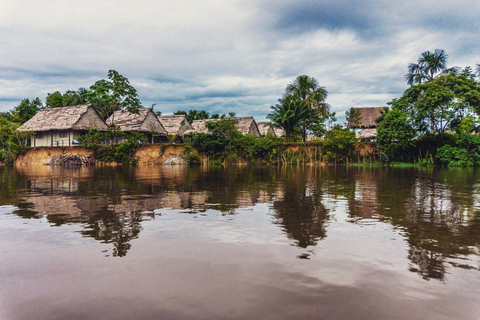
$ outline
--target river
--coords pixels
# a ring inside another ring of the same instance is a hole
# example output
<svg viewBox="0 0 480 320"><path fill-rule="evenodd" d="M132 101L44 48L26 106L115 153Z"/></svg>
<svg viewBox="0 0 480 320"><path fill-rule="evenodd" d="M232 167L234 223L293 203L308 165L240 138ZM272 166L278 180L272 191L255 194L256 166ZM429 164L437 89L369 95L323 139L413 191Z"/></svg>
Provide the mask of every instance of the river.
<svg viewBox="0 0 480 320"><path fill-rule="evenodd" d="M207 168L175 166L101 167L71 169L45 166L0 168L0 319L387 319L480 319L480 173L474 170L403 168L289 167Z"/></svg>

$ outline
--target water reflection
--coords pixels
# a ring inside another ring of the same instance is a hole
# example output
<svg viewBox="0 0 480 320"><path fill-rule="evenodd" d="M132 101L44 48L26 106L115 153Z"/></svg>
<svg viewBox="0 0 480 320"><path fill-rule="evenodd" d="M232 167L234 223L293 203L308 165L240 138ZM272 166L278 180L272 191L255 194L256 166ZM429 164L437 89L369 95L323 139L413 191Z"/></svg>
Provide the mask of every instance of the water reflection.
<svg viewBox="0 0 480 320"><path fill-rule="evenodd" d="M263 203L268 204L272 212L272 220L297 247L313 249L324 239L328 238L329 222L343 209L351 223L368 225L369 221L381 221L392 225L401 233L408 244L408 270L418 273L422 278L444 280L449 267L480 269L468 256L473 255L478 260L480 244L480 215L478 198L479 182L478 172L473 170L458 171L405 169L327 168L310 167L302 168L189 168L181 166L166 167L108 167L68 169L39 166L38 167L0 168L0 205L13 205L17 208L13 213L24 218L46 217L53 227L68 223L82 223L82 235L112 245L112 256L124 257L132 247L132 240L141 236L143 221L155 219L157 210L176 210L180 213L196 213L211 210L219 211L226 215L237 215L240 208L248 208ZM308 259L310 254L302 253L299 258Z"/></svg>
<svg viewBox="0 0 480 320"><path fill-rule="evenodd" d="M282 169L281 192L278 193L278 197L273 200L273 207L278 224L282 226L286 234L291 238L295 240L295 244L301 248L305 248L316 245L318 241L326 237L325 223L328 216L328 211L322 203L320 195L321 191L321 183L317 186L318 181L316 178L316 171L311 168L307 168L307 174L302 167L302 173L297 170L292 173L292 168ZM302 258L307 258L306 254L299 257Z"/></svg>
<svg viewBox="0 0 480 320"><path fill-rule="evenodd" d="M385 219L402 230L409 244L408 257L410 261L409 270L417 273L425 279L437 279L443 281L448 267L446 263L452 266L478 269L478 266L451 262L445 259L474 254L478 255L478 249L480 242L479 205L475 198L475 192L478 188L478 175L476 171L470 170L451 171L436 169L427 170L409 169L385 169L379 170L359 169L356 173L356 185L355 196L350 199L349 213L353 217Z"/></svg>

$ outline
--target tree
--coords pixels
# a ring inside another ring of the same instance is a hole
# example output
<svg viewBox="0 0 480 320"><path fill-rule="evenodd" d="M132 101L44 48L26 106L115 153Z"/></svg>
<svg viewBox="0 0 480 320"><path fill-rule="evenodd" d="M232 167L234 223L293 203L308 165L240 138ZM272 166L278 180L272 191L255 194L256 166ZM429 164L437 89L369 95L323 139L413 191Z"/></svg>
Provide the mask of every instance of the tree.
<svg viewBox="0 0 480 320"><path fill-rule="evenodd" d="M210 114L207 111L203 110L189 110L188 112L186 111L180 110L176 112L173 113L176 115L185 115L187 119L191 122L195 120L199 120L208 119L210 118Z"/></svg>
<svg viewBox="0 0 480 320"><path fill-rule="evenodd" d="M38 97L31 101L28 99L23 99L18 106L15 107L12 112L13 118L12 116L12 121L17 122L23 123L27 121L33 117L38 111L40 109L44 106L43 105L41 101Z"/></svg>
<svg viewBox="0 0 480 320"><path fill-rule="evenodd" d="M52 93L48 93L46 99L45 97L45 102L46 108L56 108L63 107L63 95L58 91L56 91Z"/></svg>
<svg viewBox="0 0 480 320"><path fill-rule="evenodd" d="M467 116L472 112L480 113L480 84L474 80L461 75L445 75L437 77L431 81L415 85L406 90L404 94L399 99L395 99L390 103L394 109L398 109L407 113L414 121L415 128L421 132L428 132L432 134L439 134L443 139L443 134L446 129L451 127L453 123L458 123L463 117Z"/></svg>
<svg viewBox="0 0 480 320"><path fill-rule="evenodd" d="M328 94L324 87L319 86L318 82L314 77L310 77L306 75L302 75L297 77L294 81L286 86L284 98L291 97L304 101L309 113L310 114L303 119L302 129L303 141L305 141L307 131L313 126L318 126L319 122L323 116L327 115L329 111L329 105L325 102Z"/></svg>
<svg viewBox="0 0 480 320"><path fill-rule="evenodd" d="M405 76L405 79L409 85L413 85L431 81L437 76L440 75L450 74L454 75L459 72L459 68L455 67L447 69L447 62L448 56L446 52L442 49L436 49L433 53L429 51L426 51L421 54L416 64L414 63L409 64L408 68L408 72Z"/></svg>
<svg viewBox="0 0 480 320"><path fill-rule="evenodd" d="M348 109L345 114L346 116L347 123L349 128L357 128L360 126L362 118L360 111L358 109L351 107L353 108Z"/></svg>
<svg viewBox="0 0 480 320"><path fill-rule="evenodd" d="M291 140L292 135L296 133L301 127L304 122L305 118L310 114L309 109L305 101L301 100L291 97L287 97L279 100L279 104L274 105L276 106L271 106L272 112L268 114L267 118L271 119L272 125L276 127L281 128L285 131L285 136L287 141Z"/></svg>
<svg viewBox="0 0 480 320"><path fill-rule="evenodd" d="M84 88L80 88L76 91L70 90L66 91L66 92L63 96L62 102L63 106L69 106L80 105L88 103L88 90Z"/></svg>
<svg viewBox="0 0 480 320"><path fill-rule="evenodd" d="M86 95L89 101L103 118L107 118L116 111L125 109L132 113L139 114L139 109L143 107L138 96L136 89L130 85L129 80L114 70L108 70L108 80L103 79L95 82L90 88L90 90Z"/></svg>
<svg viewBox="0 0 480 320"><path fill-rule="evenodd" d="M337 124L335 127L325 133L324 146L327 156L335 159L335 164L338 161L342 161L346 162L353 154L356 145L358 140L354 131L350 129L343 128Z"/></svg>
<svg viewBox="0 0 480 320"><path fill-rule="evenodd" d="M397 109L388 111L381 116L379 120L379 124L377 128L377 139L378 147L380 150L393 156L406 150L410 147L414 146L414 139L416 135L416 132L411 123L411 120L407 113Z"/></svg>
<svg viewBox="0 0 480 320"><path fill-rule="evenodd" d="M58 91L53 92L48 94L45 100L47 108L55 108L69 106L80 105L88 103L88 90L84 88L80 88L76 91L68 90L63 94Z"/></svg>

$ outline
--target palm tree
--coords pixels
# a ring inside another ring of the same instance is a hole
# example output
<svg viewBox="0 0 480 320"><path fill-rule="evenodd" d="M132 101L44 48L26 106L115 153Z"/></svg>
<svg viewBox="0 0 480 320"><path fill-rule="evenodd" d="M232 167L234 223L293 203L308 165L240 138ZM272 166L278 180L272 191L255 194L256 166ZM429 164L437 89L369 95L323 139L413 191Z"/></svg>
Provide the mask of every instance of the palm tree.
<svg viewBox="0 0 480 320"><path fill-rule="evenodd" d="M306 117L303 122L302 129L303 140L305 143L307 127L310 119L316 116L324 116L328 114L330 108L328 104L325 102L328 94L324 87L319 86L318 81L314 77L310 77L306 75L299 75L294 81L287 85L284 97L292 97L304 101L311 115Z"/></svg>
<svg viewBox="0 0 480 320"><path fill-rule="evenodd" d="M440 75L451 74L459 74L459 67L454 67L447 69L447 62L448 56L446 52L442 49L436 49L433 53L429 51L426 51L421 54L416 64L414 63L409 64L408 68L408 72L405 76L405 79L409 85L414 85L433 80L436 76Z"/></svg>
<svg viewBox="0 0 480 320"><path fill-rule="evenodd" d="M289 141L291 137L301 126L309 115L309 111L306 102L302 100L297 99L290 97L279 100L279 104L274 105L276 106L271 106L272 112L268 114L267 118L271 119L272 125L276 127L281 128L285 131L285 136L287 141Z"/></svg>
<svg viewBox="0 0 480 320"><path fill-rule="evenodd" d="M324 101L327 99L328 93L324 87L319 86L318 81L314 77L310 77L306 75L302 75L297 77L294 81L287 85L285 92L285 96L291 96L306 102L308 107L317 111L320 115L324 115L328 113L329 109L329 105Z"/></svg>

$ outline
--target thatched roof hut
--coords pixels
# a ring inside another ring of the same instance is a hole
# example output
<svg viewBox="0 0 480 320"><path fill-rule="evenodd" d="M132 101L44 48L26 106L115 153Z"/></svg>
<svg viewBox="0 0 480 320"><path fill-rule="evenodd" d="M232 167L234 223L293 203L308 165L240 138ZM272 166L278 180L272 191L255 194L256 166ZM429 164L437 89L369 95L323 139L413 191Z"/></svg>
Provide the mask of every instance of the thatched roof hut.
<svg viewBox="0 0 480 320"><path fill-rule="evenodd" d="M159 120L167 132L168 135L182 135L188 130L192 130L193 128L191 124L188 120L185 115L163 115L157 118L159 119Z"/></svg>
<svg viewBox="0 0 480 320"><path fill-rule="evenodd" d="M234 118L235 122L236 129L243 134L247 134L255 136L260 136L260 132L256 122L252 117L241 117L239 118ZM206 128L206 123L209 122L218 121L218 119L207 119L203 120L193 120L191 126L192 128L184 132L184 135L187 135L191 133L208 133L209 131L207 127Z"/></svg>
<svg viewBox="0 0 480 320"><path fill-rule="evenodd" d="M111 125L112 124L119 126L121 131L126 132L130 132L132 131L148 133L155 132L166 135L167 132L154 113L150 108L141 108L138 114L129 112L128 110L123 110L115 111L107 120L107 124Z"/></svg>
<svg viewBox="0 0 480 320"><path fill-rule="evenodd" d="M87 131L93 128L103 131L107 130L107 126L105 123L96 111L91 105L77 105L58 108L52 108L42 109L33 117L18 128L18 131L31 132L62 131L71 130L82 131Z"/></svg>
<svg viewBox="0 0 480 320"><path fill-rule="evenodd" d="M102 131L106 131L108 127L94 108L90 105L77 105L65 107L42 109L33 117L17 129L19 131L36 133L30 138L30 145L33 147L56 146L70 146L78 144L78 139L82 134L91 129L96 129Z"/></svg>
<svg viewBox="0 0 480 320"><path fill-rule="evenodd" d="M384 109L384 107L371 107L369 108L354 108L354 109L359 111L360 117L360 119L359 124L350 123L350 121L348 124L348 128L356 129L375 128L377 127L376 119L381 116L381 113Z"/></svg>
<svg viewBox="0 0 480 320"><path fill-rule="evenodd" d="M238 131L244 134L246 134L256 136L260 136L260 132L258 126L256 122L252 116L248 116L250 117L241 117L235 118L236 122L236 127Z"/></svg>
<svg viewBox="0 0 480 320"><path fill-rule="evenodd" d="M265 135L270 134L277 137L280 137L285 135L284 130L280 128L273 127L271 123L272 122L265 121L263 122L257 122L257 124L259 131L261 135Z"/></svg>

